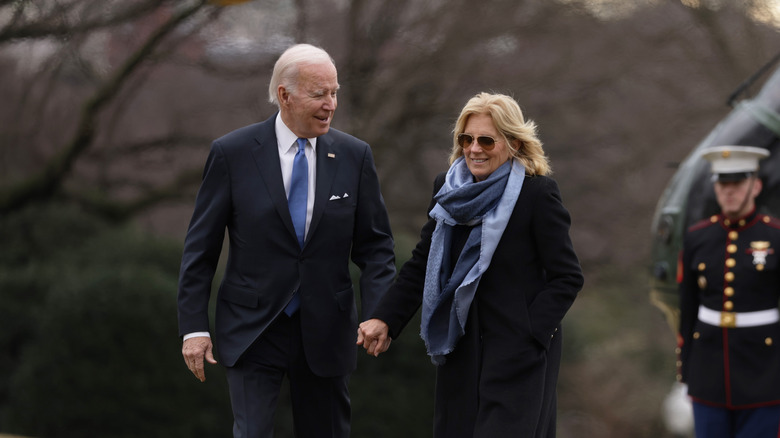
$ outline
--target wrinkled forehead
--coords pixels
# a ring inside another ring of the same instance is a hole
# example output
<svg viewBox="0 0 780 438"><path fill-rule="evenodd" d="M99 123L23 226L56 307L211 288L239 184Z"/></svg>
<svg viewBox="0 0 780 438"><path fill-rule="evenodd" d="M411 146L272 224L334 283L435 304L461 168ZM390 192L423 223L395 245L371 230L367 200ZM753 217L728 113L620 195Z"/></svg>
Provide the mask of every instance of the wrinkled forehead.
<svg viewBox="0 0 780 438"><path fill-rule="evenodd" d="M333 89L338 89L339 86L336 67L329 63L307 63L299 66L298 75L298 82L302 85L312 86L320 88Z"/></svg>

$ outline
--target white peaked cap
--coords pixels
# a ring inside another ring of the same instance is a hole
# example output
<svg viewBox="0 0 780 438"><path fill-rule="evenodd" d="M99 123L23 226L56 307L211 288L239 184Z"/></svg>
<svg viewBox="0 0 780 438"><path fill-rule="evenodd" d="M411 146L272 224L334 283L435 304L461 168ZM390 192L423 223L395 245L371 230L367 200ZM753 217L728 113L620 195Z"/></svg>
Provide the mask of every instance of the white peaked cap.
<svg viewBox="0 0 780 438"><path fill-rule="evenodd" d="M742 178L746 178L748 174L759 171L759 160L767 157L770 155L768 150L759 147L726 145L726 146L709 147L702 151L701 156L711 162L712 169L712 173L718 177L734 174L743 174Z"/></svg>

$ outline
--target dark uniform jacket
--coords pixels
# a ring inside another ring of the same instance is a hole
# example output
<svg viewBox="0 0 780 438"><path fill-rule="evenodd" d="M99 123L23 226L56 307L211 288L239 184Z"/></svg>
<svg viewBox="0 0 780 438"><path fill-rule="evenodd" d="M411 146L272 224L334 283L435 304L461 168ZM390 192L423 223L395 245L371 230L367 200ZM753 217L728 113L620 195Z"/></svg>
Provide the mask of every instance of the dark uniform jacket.
<svg viewBox="0 0 780 438"><path fill-rule="evenodd" d="M691 226L685 235L680 270L682 274L680 289L681 380L688 384L689 395L697 402L730 408L749 408L780 403L780 322L741 327L740 313L777 310L780 293L780 220L755 212L733 223L720 214ZM699 319L700 305L715 312L721 319L717 326Z"/></svg>

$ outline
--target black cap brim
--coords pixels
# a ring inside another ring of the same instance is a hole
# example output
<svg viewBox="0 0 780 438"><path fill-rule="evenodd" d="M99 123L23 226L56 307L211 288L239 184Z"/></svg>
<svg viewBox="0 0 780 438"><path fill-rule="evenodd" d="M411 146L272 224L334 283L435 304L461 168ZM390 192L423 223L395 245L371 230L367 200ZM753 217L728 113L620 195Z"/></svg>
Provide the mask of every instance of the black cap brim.
<svg viewBox="0 0 780 438"><path fill-rule="evenodd" d="M752 172L736 172L734 173L722 173L716 174L712 177L715 181L724 182L736 182L744 180L749 178L755 174Z"/></svg>

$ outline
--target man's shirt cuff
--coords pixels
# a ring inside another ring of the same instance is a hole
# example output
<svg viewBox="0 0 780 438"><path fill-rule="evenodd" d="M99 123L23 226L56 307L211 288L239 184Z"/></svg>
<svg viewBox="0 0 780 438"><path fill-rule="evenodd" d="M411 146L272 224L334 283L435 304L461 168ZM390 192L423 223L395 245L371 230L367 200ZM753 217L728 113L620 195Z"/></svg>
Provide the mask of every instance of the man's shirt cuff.
<svg viewBox="0 0 780 438"><path fill-rule="evenodd" d="M195 337L207 337L211 338L209 332L194 332L183 336L183 341L185 341L188 339Z"/></svg>

